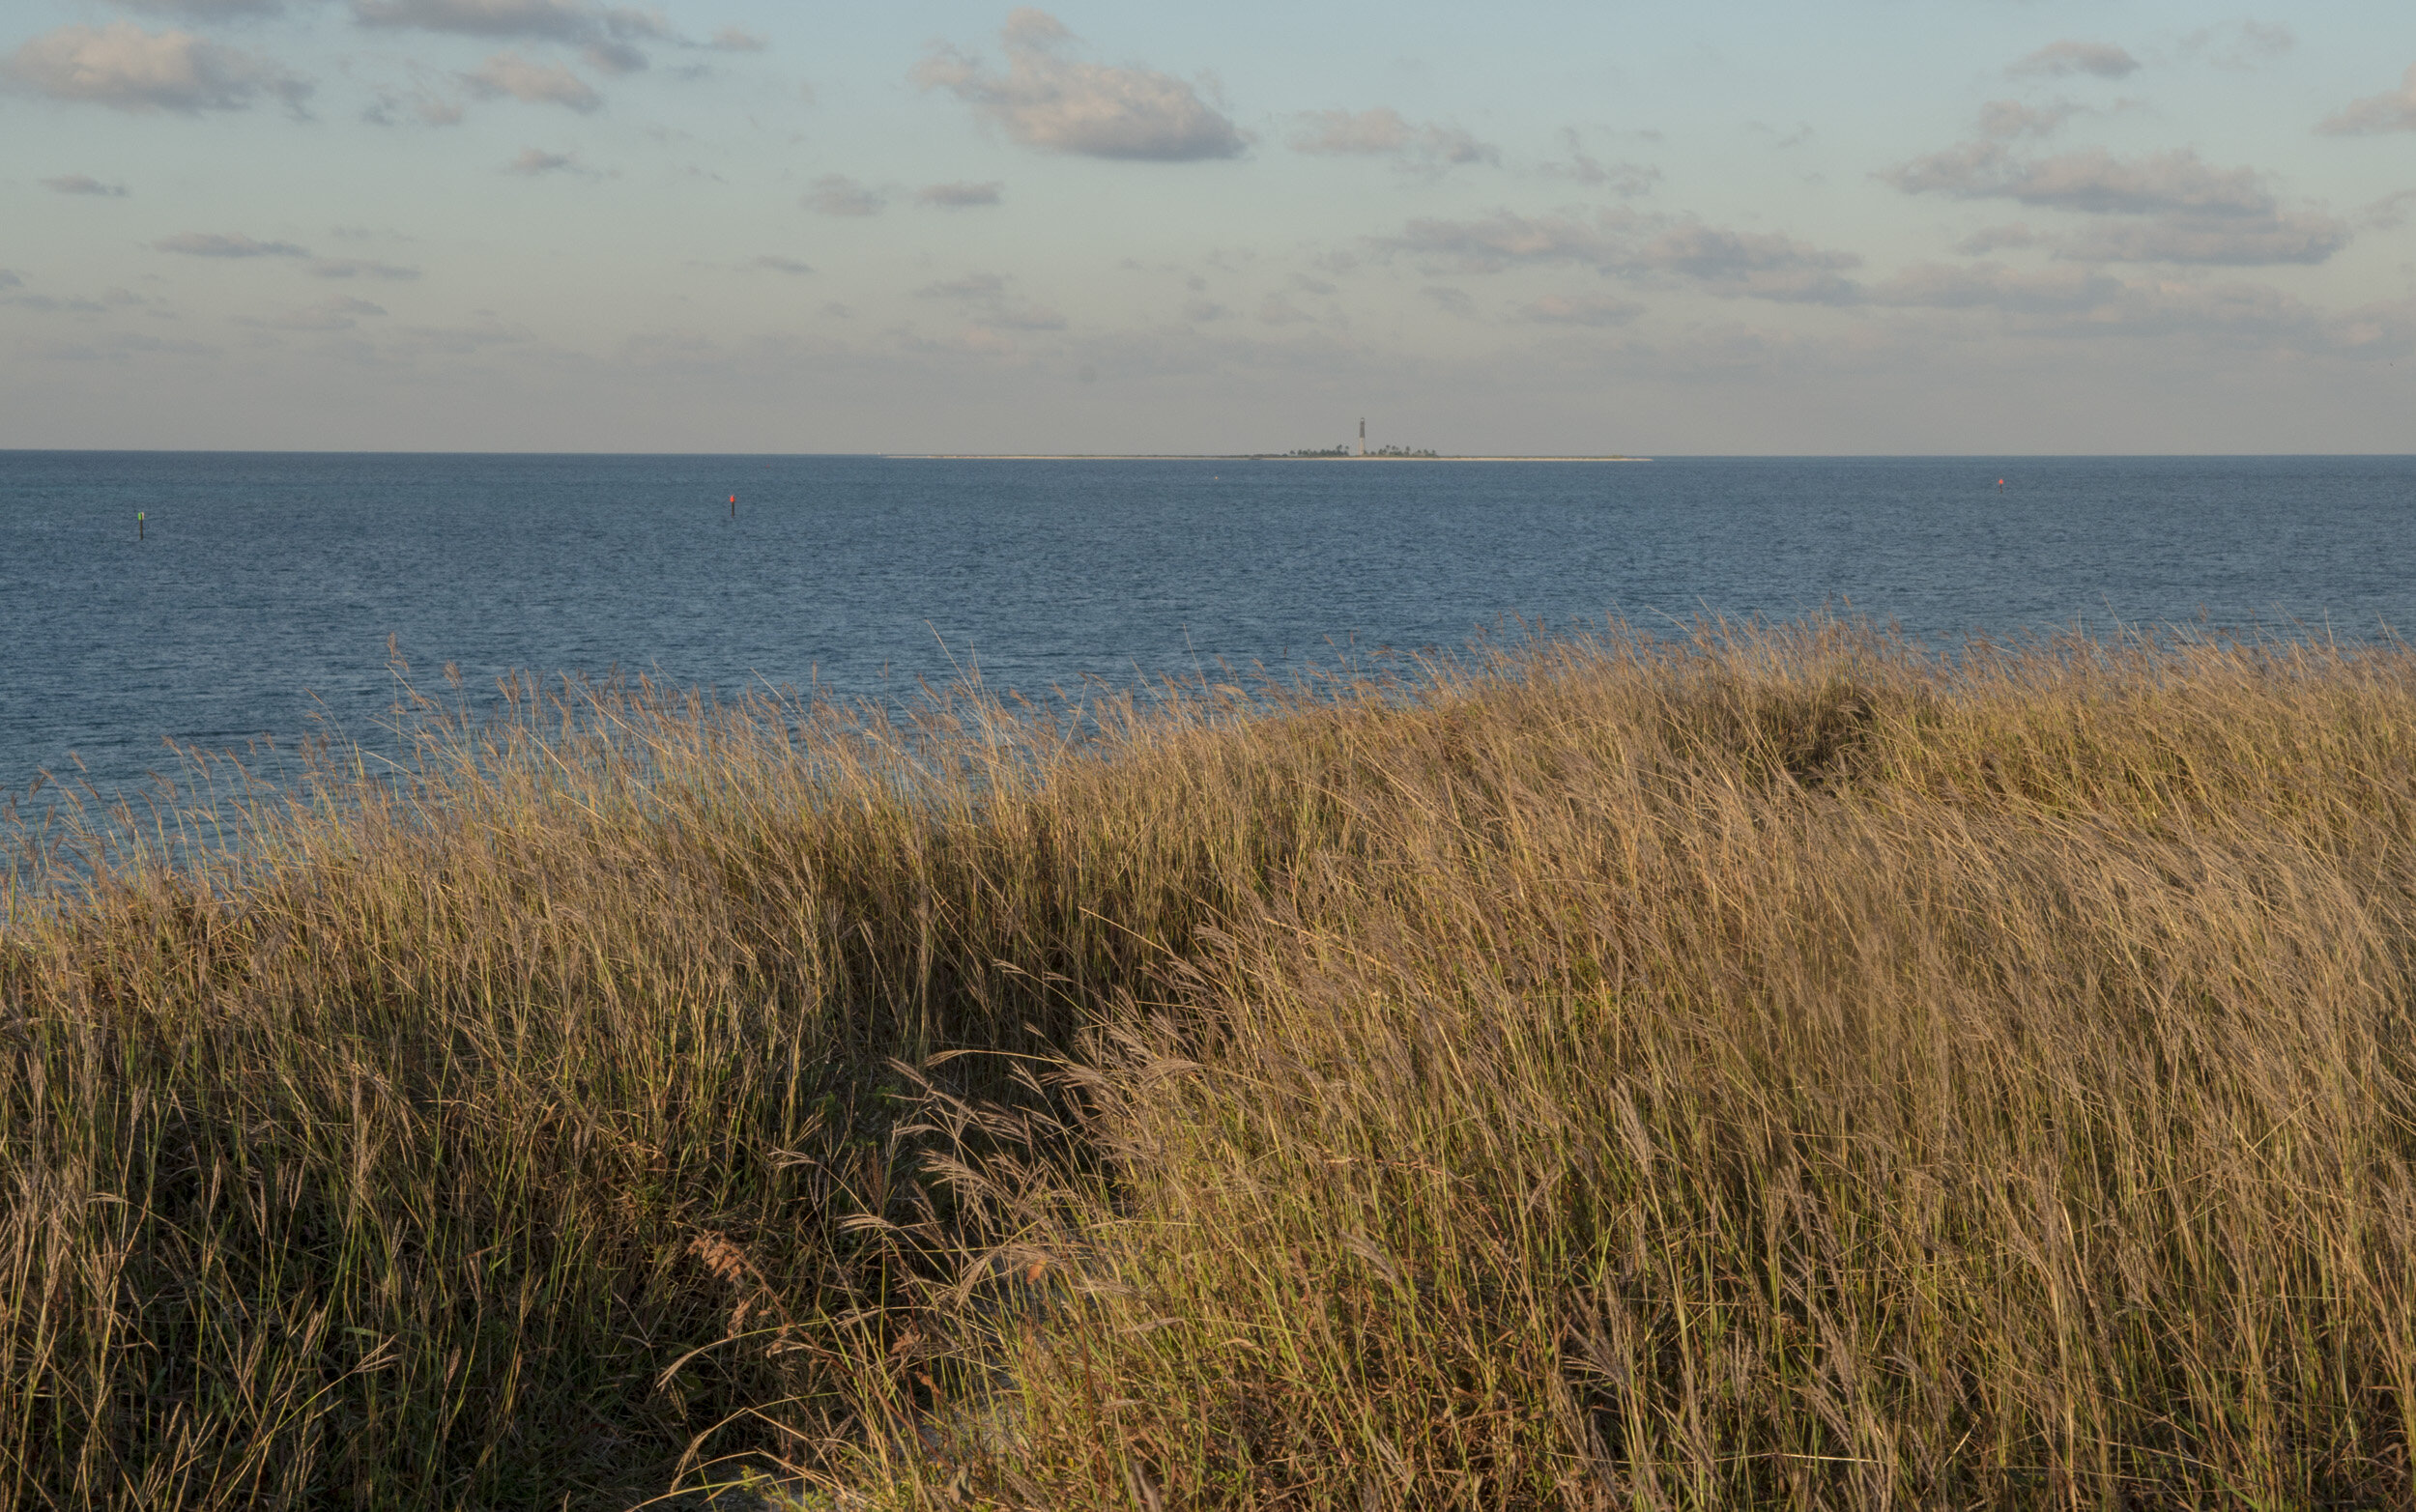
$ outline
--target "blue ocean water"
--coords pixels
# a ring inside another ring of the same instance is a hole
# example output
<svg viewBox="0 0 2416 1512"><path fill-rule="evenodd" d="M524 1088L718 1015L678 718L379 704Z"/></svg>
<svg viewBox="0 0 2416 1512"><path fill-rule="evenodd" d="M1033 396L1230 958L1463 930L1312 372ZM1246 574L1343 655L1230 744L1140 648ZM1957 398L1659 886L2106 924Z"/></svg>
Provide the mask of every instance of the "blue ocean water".
<svg viewBox="0 0 2416 1512"><path fill-rule="evenodd" d="M0 452L0 793L78 756L103 788L174 764L162 738L223 749L336 727L361 733L394 699L388 636L431 687L450 661L478 688L504 671L653 670L680 684L819 683L837 694L901 693L976 660L990 685L1036 694L1078 679L1333 657L1336 647L1453 648L1512 614L1566 628L1616 613L1652 624L1710 612L1784 616L1847 602L1934 642L2085 623L2328 624L2345 636L2416 621L2416 458L2138 459L1665 459L1637 464L927 460L872 458Z"/></svg>

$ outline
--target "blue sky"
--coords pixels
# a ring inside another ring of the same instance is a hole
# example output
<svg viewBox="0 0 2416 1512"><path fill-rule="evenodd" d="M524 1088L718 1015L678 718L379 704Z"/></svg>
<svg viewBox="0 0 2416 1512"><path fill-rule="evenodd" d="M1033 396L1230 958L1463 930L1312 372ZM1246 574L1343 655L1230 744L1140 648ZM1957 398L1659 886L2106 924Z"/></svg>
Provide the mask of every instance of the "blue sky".
<svg viewBox="0 0 2416 1512"><path fill-rule="evenodd" d="M1335 443L1368 414L1372 439L1457 451L1806 452L2408 451L2416 408L2416 15L2402 4L2307 4L2254 14L2177 5L1997 0L1827 4L1124 7L642 5L533 0L19 0L0 29L0 445L562 450L1248 450Z"/></svg>

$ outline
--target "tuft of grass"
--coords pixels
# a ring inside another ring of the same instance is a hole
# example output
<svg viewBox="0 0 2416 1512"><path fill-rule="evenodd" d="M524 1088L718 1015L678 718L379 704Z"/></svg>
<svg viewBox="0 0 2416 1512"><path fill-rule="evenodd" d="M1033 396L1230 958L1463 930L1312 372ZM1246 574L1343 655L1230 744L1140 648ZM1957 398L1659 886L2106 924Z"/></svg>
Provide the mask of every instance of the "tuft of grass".
<svg viewBox="0 0 2416 1512"><path fill-rule="evenodd" d="M2385 645L2054 641L1929 656L1866 624L1823 620L1486 646L1414 673L1278 689L1204 685L1044 712L956 688L908 719L762 695L723 703L645 684L512 686L499 720L427 707L398 767L325 761L307 784L124 822L32 838L76 862L11 901L0 942L0 1493L21 1505L627 1505L657 1496L842 1506L1597 1507L2404 1504L2416 1404L2416 654Z"/></svg>

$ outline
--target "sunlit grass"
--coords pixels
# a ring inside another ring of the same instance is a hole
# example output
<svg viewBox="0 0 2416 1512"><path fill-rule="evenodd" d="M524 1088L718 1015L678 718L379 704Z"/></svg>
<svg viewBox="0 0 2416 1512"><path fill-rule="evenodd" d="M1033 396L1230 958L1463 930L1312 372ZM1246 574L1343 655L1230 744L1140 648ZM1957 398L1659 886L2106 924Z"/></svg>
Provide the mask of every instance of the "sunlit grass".
<svg viewBox="0 0 2416 1512"><path fill-rule="evenodd" d="M2397 646L2052 643L1932 660L1870 628L1826 621L1659 642L1619 634L1482 651L1409 678L1110 699L1047 715L962 689L909 719L762 697L719 704L644 685L515 691L504 719L433 721L399 778L328 759L317 783L227 799L139 844L91 825L57 885L13 898L0 953L0 1483L19 1505L614 1505L755 1474L837 1504L1086 1506L2391 1505L2406 1501L2416 1385L2416 1150L2409 1013L2416 895L2416 658Z"/></svg>

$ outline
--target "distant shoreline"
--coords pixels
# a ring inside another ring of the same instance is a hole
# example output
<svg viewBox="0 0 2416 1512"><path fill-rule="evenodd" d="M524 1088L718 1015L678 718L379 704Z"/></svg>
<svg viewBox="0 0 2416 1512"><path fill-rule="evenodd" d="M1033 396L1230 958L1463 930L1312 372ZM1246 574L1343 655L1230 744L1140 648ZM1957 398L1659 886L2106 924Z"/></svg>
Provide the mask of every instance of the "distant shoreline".
<svg viewBox="0 0 2416 1512"><path fill-rule="evenodd" d="M1264 454L1014 454L988 453L882 453L883 460L899 460L1168 461L1278 462L1320 463L1547 462L1584 463L1649 462L1653 458L1619 455L1580 456L1545 455L1475 455L1418 456L1396 455L1340 456Z"/></svg>

